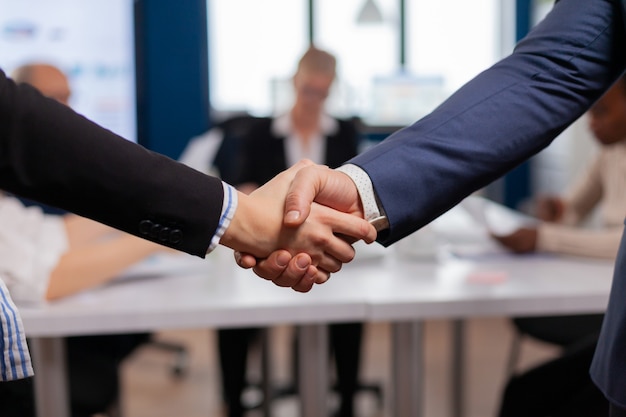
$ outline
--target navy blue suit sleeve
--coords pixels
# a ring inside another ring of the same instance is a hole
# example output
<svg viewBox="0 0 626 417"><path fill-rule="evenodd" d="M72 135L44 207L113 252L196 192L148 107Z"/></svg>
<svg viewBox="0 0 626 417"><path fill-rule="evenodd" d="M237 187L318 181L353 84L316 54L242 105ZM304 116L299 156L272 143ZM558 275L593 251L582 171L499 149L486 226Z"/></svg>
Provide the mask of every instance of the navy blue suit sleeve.
<svg viewBox="0 0 626 417"><path fill-rule="evenodd" d="M351 160L366 171L370 177L390 222L390 230L379 235L379 241L387 246L431 221L474 191L484 186L547 146L555 137L587 110L624 70L625 56L625 37L620 2L605 0L560 0L541 23L517 45L513 53L473 79L430 114L412 125L395 133L375 147Z"/></svg>

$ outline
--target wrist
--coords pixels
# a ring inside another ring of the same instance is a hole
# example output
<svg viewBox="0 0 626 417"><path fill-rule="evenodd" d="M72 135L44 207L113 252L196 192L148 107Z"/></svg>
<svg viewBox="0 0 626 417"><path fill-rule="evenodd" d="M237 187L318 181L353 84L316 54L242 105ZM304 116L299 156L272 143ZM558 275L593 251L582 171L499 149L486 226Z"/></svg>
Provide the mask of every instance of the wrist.
<svg viewBox="0 0 626 417"><path fill-rule="evenodd" d="M267 237L271 236L271 232L262 228L272 222L268 217L259 215L259 202L252 198L250 195L237 191L238 204L230 222L229 226L224 232L220 239L219 243L236 251L251 254L258 257L264 257L271 251Z"/></svg>
<svg viewBox="0 0 626 417"><path fill-rule="evenodd" d="M385 212L378 198L369 175L361 168L355 165L347 164L336 169L349 177L354 185L358 196L356 199L359 203L359 209L364 219L369 221L374 226L378 232L389 228L389 222Z"/></svg>
<svg viewBox="0 0 626 417"><path fill-rule="evenodd" d="M219 244L235 250L242 250L242 241L241 237L246 227L244 220L247 216L248 206L248 202L249 196L236 190L238 203L228 226L224 231L219 240Z"/></svg>

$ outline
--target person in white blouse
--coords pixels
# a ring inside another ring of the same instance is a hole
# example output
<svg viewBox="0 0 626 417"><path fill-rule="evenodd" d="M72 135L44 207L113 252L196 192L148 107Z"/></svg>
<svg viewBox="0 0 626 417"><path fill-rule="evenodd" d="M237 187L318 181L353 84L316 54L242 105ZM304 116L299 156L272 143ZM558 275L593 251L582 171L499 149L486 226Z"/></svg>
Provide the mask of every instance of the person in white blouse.
<svg viewBox="0 0 626 417"><path fill-rule="evenodd" d="M334 117L326 112L326 102L336 78L336 58L330 53L311 45L302 55L292 78L294 97L293 102L289 109L273 117L236 116L223 122L205 134L191 140L179 160L202 172L219 174L223 180L236 186L238 190L248 194L269 181L277 174L304 159L336 167L357 154L359 142L359 135L354 121ZM331 347L337 374L337 389L340 399L336 416L350 417L354 415L354 398L359 386L358 382L363 326L361 322L334 323L329 326ZM244 415L246 406L240 400L246 384L245 378L248 348L260 329L256 328L219 329L218 338L224 397L229 417L239 417Z"/></svg>
<svg viewBox="0 0 626 417"><path fill-rule="evenodd" d="M112 280L128 267L155 253L175 252L173 249L118 231L102 224L70 213L62 216L44 214L38 206L25 207L15 198L3 195L0 199L0 267L6 284L16 304L38 303L61 298L105 283Z"/></svg>
<svg viewBox="0 0 626 417"><path fill-rule="evenodd" d="M74 294L112 281L126 268L154 254L174 252L173 249L121 232L91 220L71 214L61 216L46 214L37 206L26 207L16 198L7 195L0 197L0 273L17 305L47 302ZM139 345L149 340L150 334L136 334L71 337L67 338L69 380L72 416L87 416L116 406L119 386L118 373L119 363ZM0 416L12 415L4 407L20 407L18 415L28 417L32 412L32 382L12 385L0 385L0 398L9 395L26 399L21 402L0 402Z"/></svg>
<svg viewBox="0 0 626 417"><path fill-rule="evenodd" d="M607 259L615 259L623 230L623 223L626 212L626 78L622 76L589 111L589 126L600 148L588 168L564 196L540 196L537 201L536 215L545 222L534 228L522 228L506 236L493 236L497 241L507 248L518 253L525 253L537 251ZM584 227L584 223L597 207L599 210L601 227L592 228Z"/></svg>

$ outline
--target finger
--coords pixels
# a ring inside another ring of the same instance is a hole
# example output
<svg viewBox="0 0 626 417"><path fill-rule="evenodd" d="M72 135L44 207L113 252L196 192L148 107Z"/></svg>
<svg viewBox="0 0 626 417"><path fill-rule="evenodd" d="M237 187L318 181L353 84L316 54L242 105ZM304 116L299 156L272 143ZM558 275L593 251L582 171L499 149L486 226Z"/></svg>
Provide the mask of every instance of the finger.
<svg viewBox="0 0 626 417"><path fill-rule="evenodd" d="M330 279L330 272L318 267L317 272L315 276L315 283L318 284L322 284L326 282Z"/></svg>
<svg viewBox="0 0 626 417"><path fill-rule="evenodd" d="M274 280L282 274L287 268L292 259L291 254L285 250L276 250L270 254L266 259L255 259L257 266L253 266L253 270L256 275L267 280Z"/></svg>
<svg viewBox="0 0 626 417"><path fill-rule="evenodd" d="M342 261L336 258L328 253L326 253L319 259L314 259L314 263L320 268L326 271L331 272L338 272L341 268L343 264L349 262L354 258L355 254L354 250L352 248L352 253L351 257L347 257Z"/></svg>
<svg viewBox="0 0 626 417"><path fill-rule="evenodd" d="M253 267L257 264L257 260L254 256L250 254L244 253L238 251L234 251L234 256L235 260L238 265L239 266L244 269L249 269Z"/></svg>
<svg viewBox="0 0 626 417"><path fill-rule="evenodd" d="M277 285L283 287L292 287L299 283L305 275L312 263L312 261L309 255L304 253L301 253L294 256L281 271L277 268L273 268L274 276L271 278L266 278L272 280ZM274 267L270 263L264 270L264 277L269 277L270 275L268 272ZM255 273L257 273L257 268L255 268Z"/></svg>
<svg viewBox="0 0 626 417"><path fill-rule="evenodd" d="M302 279L292 286L293 290L304 293L309 292L317 281L323 279L324 273L320 271L314 266L310 265ZM317 276L320 275L320 278Z"/></svg>
<svg viewBox="0 0 626 417"><path fill-rule="evenodd" d="M285 207L284 224L288 226L298 226L307 218L310 212L310 207L319 191L321 187L321 177L318 170L313 167L305 167L297 172L292 181L286 196Z"/></svg>
<svg viewBox="0 0 626 417"><path fill-rule="evenodd" d="M333 262L333 257L341 263L349 262L355 257L355 252L350 241L345 241L344 236L347 235L360 239L366 239L371 243L376 236L376 229L366 221L350 214L342 213L321 205L315 204L315 215L321 215L321 221L331 229L334 234L323 234L319 236L317 241L313 242L316 248L324 248L324 257L314 257L314 263L331 272L337 272L341 265Z"/></svg>
<svg viewBox="0 0 626 417"><path fill-rule="evenodd" d="M377 232L374 226L367 221L354 215L343 213L339 211L325 209L328 219L326 223L330 225L334 233L350 243L360 240L364 240L366 243L370 243L374 242L377 236Z"/></svg>

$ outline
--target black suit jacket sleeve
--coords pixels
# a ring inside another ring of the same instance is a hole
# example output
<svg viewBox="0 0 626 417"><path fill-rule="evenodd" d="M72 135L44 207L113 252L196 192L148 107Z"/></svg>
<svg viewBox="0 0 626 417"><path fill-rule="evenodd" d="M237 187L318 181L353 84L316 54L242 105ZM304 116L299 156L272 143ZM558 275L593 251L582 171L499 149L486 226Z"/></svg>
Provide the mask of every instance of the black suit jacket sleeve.
<svg viewBox="0 0 626 417"><path fill-rule="evenodd" d="M223 200L223 189L220 180L208 176L126 140L95 124L66 107L42 96L35 90L26 85L17 86L0 71L0 188L15 194L68 210L119 229L195 255L204 256L217 227Z"/></svg>

